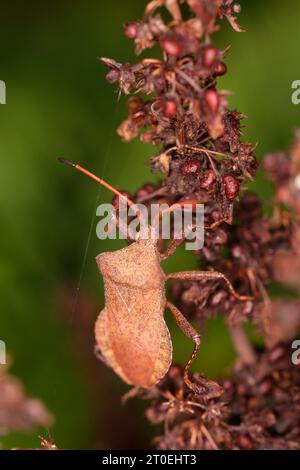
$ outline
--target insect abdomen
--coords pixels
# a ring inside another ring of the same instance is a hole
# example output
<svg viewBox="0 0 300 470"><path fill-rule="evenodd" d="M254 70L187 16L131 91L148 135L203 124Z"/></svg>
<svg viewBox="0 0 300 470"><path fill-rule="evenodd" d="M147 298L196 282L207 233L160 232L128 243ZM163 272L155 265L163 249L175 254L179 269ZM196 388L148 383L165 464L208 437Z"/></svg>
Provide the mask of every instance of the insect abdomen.
<svg viewBox="0 0 300 470"><path fill-rule="evenodd" d="M106 306L97 319L95 330L97 345L100 349L106 361L124 381L130 384L143 387L151 387L161 379L169 369L172 358L172 346L169 333L163 317L165 304L165 295L164 288L146 289L129 288L128 286L121 286L106 278L105 285Z"/></svg>

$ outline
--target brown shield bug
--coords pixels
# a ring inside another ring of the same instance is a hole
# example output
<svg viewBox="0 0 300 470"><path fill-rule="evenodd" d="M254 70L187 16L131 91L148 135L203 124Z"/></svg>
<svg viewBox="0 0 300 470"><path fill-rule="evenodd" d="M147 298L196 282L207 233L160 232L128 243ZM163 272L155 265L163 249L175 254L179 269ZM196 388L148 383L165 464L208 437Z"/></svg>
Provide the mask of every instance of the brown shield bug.
<svg viewBox="0 0 300 470"><path fill-rule="evenodd" d="M105 297L105 306L96 320L95 329L96 345L102 359L127 383L138 387L149 388L158 383L168 371L172 361L172 344L169 331L164 318L164 312L166 308L170 309L177 323L182 330L194 343L194 349L184 369L184 380L187 386L195 392L200 393L204 389L189 379L189 370L200 346L200 335L181 313L178 308L166 299L165 282L172 279L193 281L223 279L232 295L241 301L248 300L249 297L239 295L224 274L212 271L189 271L170 274L165 274L161 266L161 261L167 258L174 252L179 244L178 240L172 240L165 253L160 253L158 246L158 239L149 238L136 240L130 245L114 252L106 252L99 254L96 258L98 267L104 279ZM87 175L125 200L129 207L135 206L134 202L107 183L79 165L64 159L58 159L63 163L68 165ZM183 201L182 206L188 201Z"/></svg>

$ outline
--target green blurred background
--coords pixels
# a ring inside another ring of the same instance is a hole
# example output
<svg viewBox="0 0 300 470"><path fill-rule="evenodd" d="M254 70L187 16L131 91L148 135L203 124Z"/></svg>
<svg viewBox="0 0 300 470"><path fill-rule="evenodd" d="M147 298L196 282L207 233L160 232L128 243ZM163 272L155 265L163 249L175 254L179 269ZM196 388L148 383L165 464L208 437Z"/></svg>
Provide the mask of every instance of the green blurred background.
<svg viewBox="0 0 300 470"><path fill-rule="evenodd" d="M114 130L126 114L125 99L117 102L115 88L104 82L105 69L95 58L102 55L122 61L135 61L132 43L122 35L122 23L141 17L146 0L83 1L57 0L4 2L1 6L0 50L0 79L7 83L7 105L0 105L0 214L1 218L0 305L0 339L5 341L13 361L12 372L22 379L28 393L43 400L57 418L51 432L60 448L133 448L148 447L152 432L144 416L144 403L134 399L123 407L119 398L128 388L109 370L93 358L93 323L103 304L102 284L94 259L98 252L119 248L123 242L104 242L97 240L93 218L97 201L109 202L112 196L88 180L57 164L56 157L61 155L82 163L118 187L134 192L144 181L156 181L145 162L154 153L152 148L137 141L127 144L122 143ZM288 147L293 129L300 124L300 108L291 104L291 82L299 78L300 3L293 0L280 1L243 0L240 22L248 31L244 34L235 33L224 20L224 29L216 35L216 43L223 48L230 44L231 49L227 57L228 75L220 81L220 87L234 91L229 103L247 115L245 136L257 145L256 155L261 156L264 152ZM224 373L234 356L230 341L221 321L217 319L204 332L203 347L194 368L214 377ZM47 436L46 430L38 429L32 435L14 434L0 439L5 448L38 446L37 433ZM187 358L192 346L170 321L174 344L174 360L182 362ZM166 265L166 271L192 268L195 264L192 254L180 251ZM273 191L260 173L255 187L264 199L268 199Z"/></svg>

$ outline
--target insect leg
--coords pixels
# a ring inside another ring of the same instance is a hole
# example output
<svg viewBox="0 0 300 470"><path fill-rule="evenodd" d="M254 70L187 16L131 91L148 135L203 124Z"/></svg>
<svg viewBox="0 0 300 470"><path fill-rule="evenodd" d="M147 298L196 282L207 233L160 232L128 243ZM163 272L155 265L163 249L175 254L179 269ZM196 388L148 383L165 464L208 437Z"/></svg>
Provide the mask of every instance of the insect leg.
<svg viewBox="0 0 300 470"><path fill-rule="evenodd" d="M116 225L116 227L120 230L118 231L124 235L129 243L130 242L136 241L136 239L135 235L129 232L127 225L124 221L122 221L121 217L116 216L113 212L112 214L111 222L112 220Z"/></svg>
<svg viewBox="0 0 300 470"><path fill-rule="evenodd" d="M222 273L214 271L188 271L184 272L173 273L166 276L167 280L170 279L187 280L194 281L211 280L215 280L220 279L224 280L231 294L237 299L241 301L253 300L253 297L249 296L246 296L238 294L227 277Z"/></svg>
<svg viewBox="0 0 300 470"><path fill-rule="evenodd" d="M173 239L169 245L166 249L164 253L161 253L161 260L165 260L175 252L178 247L182 244L183 244L186 239L187 235L183 231L182 233L182 237L178 239ZM220 220L210 225L204 226L205 229L211 229L215 228L220 225L223 221L224 220ZM196 226L197 225L193 225L190 231L192 231Z"/></svg>
<svg viewBox="0 0 300 470"><path fill-rule="evenodd" d="M183 237L179 239L173 239L170 243L166 249L164 253L161 253L161 260L165 260L171 256L181 244L185 241L185 237Z"/></svg>
<svg viewBox="0 0 300 470"><path fill-rule="evenodd" d="M188 361L185 366L184 371L184 380L187 386L196 393L199 393L199 389L200 387L195 384L191 381L189 377L189 373L190 367L192 363L196 356L200 346L200 335L188 321L180 311L175 305L168 301L166 303L166 307L169 308L173 315L177 324L185 334L188 337L193 340L195 344L194 349Z"/></svg>

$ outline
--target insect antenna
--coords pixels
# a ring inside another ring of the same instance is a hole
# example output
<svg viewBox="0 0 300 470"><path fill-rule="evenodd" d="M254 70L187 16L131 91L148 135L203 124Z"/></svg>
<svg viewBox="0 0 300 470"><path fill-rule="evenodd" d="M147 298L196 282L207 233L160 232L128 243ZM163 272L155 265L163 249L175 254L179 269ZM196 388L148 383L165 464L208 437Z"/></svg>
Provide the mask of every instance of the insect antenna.
<svg viewBox="0 0 300 470"><path fill-rule="evenodd" d="M108 183L91 172L78 164L75 163L69 160L59 157L58 160L61 163L74 168L79 171L83 173L100 184L105 187L118 196L125 200L129 207L135 206L135 203L130 199L115 188Z"/></svg>
<svg viewBox="0 0 300 470"><path fill-rule="evenodd" d="M126 202L129 207L133 209L140 222L142 226L147 226L146 219L145 221L145 216L138 206L129 198L121 192L108 183L85 168L71 161L61 157L59 157L58 160L61 163L71 167L77 170L86 175L90 178L94 180L101 185L108 189L124 201Z"/></svg>

